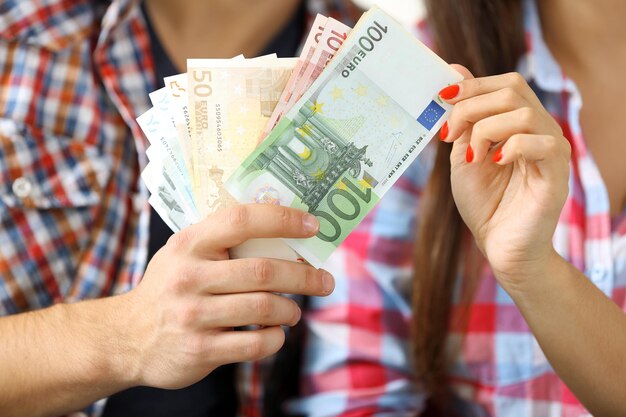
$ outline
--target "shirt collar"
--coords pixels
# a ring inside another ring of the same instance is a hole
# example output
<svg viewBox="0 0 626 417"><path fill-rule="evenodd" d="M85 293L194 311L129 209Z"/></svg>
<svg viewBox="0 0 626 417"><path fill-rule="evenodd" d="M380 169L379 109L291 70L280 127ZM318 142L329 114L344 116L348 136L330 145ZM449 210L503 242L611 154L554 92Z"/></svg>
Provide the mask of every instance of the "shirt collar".
<svg viewBox="0 0 626 417"><path fill-rule="evenodd" d="M83 0L8 0L0 3L0 37L8 41L19 41L53 51L58 51L78 42L91 35L101 25L100 40L107 36L116 27L123 24L137 4L139 0L119 0L105 1ZM102 23L97 22L102 18Z"/></svg>
<svg viewBox="0 0 626 417"><path fill-rule="evenodd" d="M140 13L139 6L141 0L112 0L102 18L99 40L100 43L106 40L110 33L114 32L117 27L124 25L129 18L133 15L133 12Z"/></svg>
<svg viewBox="0 0 626 417"><path fill-rule="evenodd" d="M59 50L83 38L93 31L94 14L97 6L92 1L84 0L42 0L38 1L30 0L7 0L0 5L0 37L10 41L18 41L52 50Z"/></svg>

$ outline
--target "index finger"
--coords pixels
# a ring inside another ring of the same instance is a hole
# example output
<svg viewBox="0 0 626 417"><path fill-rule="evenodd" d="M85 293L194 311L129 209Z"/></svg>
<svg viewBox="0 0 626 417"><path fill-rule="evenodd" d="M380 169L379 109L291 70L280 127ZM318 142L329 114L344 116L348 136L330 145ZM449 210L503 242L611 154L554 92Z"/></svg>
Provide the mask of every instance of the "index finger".
<svg viewBox="0 0 626 417"><path fill-rule="evenodd" d="M512 88L520 95L530 103L537 106L541 106L541 103L523 77L518 73L514 72L503 74L484 77L474 78L468 70L461 66L455 66L455 69L465 76L464 80L446 87L439 92L439 96L448 103L455 104L463 100L473 97L494 92L506 88ZM463 68L465 71L459 69Z"/></svg>
<svg viewBox="0 0 626 417"><path fill-rule="evenodd" d="M197 250L220 251L229 249L251 239L258 238L308 238L314 236L319 230L319 222L316 217L303 211L278 205L260 204L248 204L234 206L220 210L193 227L201 236L201 242Z"/></svg>

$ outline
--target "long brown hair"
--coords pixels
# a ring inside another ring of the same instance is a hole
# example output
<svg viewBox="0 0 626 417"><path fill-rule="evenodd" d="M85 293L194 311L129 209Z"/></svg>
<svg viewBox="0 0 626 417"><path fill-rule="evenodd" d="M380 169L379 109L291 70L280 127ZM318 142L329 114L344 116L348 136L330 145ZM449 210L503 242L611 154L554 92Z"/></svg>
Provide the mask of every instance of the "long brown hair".
<svg viewBox="0 0 626 417"><path fill-rule="evenodd" d="M452 299L459 271L460 255L476 255L476 248L467 250L468 232L457 210L452 197L450 181L450 144L439 144L433 170L424 194L420 211L420 225L414 259L412 340L413 344L413 358L418 380L429 397L429 415L454 416L452 396L446 378L449 362L446 345L448 330L451 320ZM524 38L521 0L425 0L429 25L437 52L444 60L465 65L476 77L513 71L524 50ZM461 299L461 306L469 306L478 277L478 268L472 268L470 273L466 274Z"/></svg>

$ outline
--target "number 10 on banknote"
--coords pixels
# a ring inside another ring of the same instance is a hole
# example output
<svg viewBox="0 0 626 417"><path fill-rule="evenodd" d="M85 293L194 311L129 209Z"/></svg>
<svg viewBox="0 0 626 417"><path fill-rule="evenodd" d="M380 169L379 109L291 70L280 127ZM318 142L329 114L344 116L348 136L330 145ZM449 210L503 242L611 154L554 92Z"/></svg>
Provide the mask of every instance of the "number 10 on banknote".
<svg viewBox="0 0 626 417"><path fill-rule="evenodd" d="M320 221L321 229L315 237L303 240L285 240L291 246L314 266L319 267L374 206L424 148L447 117L450 107L436 97L439 90L449 84L460 81L462 77L431 51L416 40L380 8L373 8L362 17L336 56L291 110L286 113L261 145L249 156L229 179L225 186L238 201L277 204L298 208L314 214Z"/></svg>

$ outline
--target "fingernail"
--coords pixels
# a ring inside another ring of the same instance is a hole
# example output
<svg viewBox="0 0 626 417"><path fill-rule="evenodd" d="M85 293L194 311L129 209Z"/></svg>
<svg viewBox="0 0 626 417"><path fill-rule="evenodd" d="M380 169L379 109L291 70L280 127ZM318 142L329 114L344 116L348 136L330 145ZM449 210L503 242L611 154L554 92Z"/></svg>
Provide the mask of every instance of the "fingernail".
<svg viewBox="0 0 626 417"><path fill-rule="evenodd" d="M449 131L448 123L446 120L442 126L439 133L440 139L442 141L444 141L448 135Z"/></svg>
<svg viewBox="0 0 626 417"><path fill-rule="evenodd" d="M474 158L474 153L470 143L469 143L466 153L466 161L467 163L471 163L472 162Z"/></svg>
<svg viewBox="0 0 626 417"><path fill-rule="evenodd" d="M501 161L503 156L502 152L502 148L500 148L494 153L493 157L493 161L496 163L500 162Z"/></svg>
<svg viewBox="0 0 626 417"><path fill-rule="evenodd" d="M448 86L439 91L439 95L442 99L447 100L448 100L452 99L458 95L460 88L458 84L454 84L449 86Z"/></svg>
<svg viewBox="0 0 626 417"><path fill-rule="evenodd" d="M319 227L319 222L316 217L308 213L304 215L303 220L303 226L305 230L305 232L310 233L315 233L318 231Z"/></svg>
<svg viewBox="0 0 626 417"><path fill-rule="evenodd" d="M322 276L322 283L323 289L326 294L328 294L333 291L334 285L334 280L332 275L326 271L323 271Z"/></svg>

